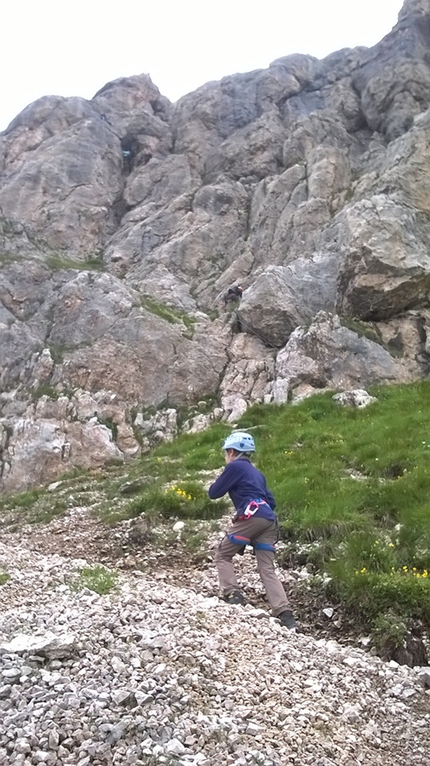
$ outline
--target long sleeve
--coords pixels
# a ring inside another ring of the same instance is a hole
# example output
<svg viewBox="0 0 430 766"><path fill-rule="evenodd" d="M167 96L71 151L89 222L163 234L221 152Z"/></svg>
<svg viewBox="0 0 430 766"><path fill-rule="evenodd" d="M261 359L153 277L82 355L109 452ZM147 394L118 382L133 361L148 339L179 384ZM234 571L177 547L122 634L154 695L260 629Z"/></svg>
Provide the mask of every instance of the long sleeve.
<svg viewBox="0 0 430 766"><path fill-rule="evenodd" d="M234 473L231 468L232 464L227 464L226 466L221 474L209 488L208 493L210 499L217 499L223 497L231 488L234 484L236 480Z"/></svg>
<svg viewBox="0 0 430 766"><path fill-rule="evenodd" d="M264 475L246 458L239 458L226 465L222 473L208 489L208 494L211 499L218 499L228 493L235 508L238 513L242 512L251 500L262 499L267 503L265 512L263 505L259 513L263 515L269 513L268 518L274 518L274 511L276 503L272 494L268 488Z"/></svg>

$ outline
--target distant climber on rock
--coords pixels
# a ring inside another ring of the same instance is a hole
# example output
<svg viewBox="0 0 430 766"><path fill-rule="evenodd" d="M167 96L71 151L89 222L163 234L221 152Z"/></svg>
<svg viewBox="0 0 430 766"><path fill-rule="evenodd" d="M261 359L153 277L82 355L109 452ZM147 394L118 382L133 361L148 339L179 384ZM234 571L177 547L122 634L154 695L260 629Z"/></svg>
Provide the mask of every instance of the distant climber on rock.
<svg viewBox="0 0 430 766"><path fill-rule="evenodd" d="M123 149L122 152L124 169L128 172L130 172L131 168L132 157L131 150L127 149Z"/></svg>
<svg viewBox="0 0 430 766"><path fill-rule="evenodd" d="M243 293L243 288L235 285L229 288L223 297L224 305L225 309L229 303L236 303L240 301Z"/></svg>
<svg viewBox="0 0 430 766"><path fill-rule="evenodd" d="M236 577L232 561L235 554L242 553L247 545L253 546L255 552L259 574L262 581L274 616L280 620L281 624L290 629L296 628L296 622L289 605L285 591L274 569L275 547L278 537L278 521L274 511L276 504L273 496L267 486L265 476L250 462L250 456L255 450L254 438L248 433L238 431L233 433L224 440L223 447L226 465L224 471L209 488L208 492L210 499L217 499L228 493L232 501L236 511L231 524L217 550L215 558L222 596L227 603L235 605L243 605L247 603Z"/></svg>

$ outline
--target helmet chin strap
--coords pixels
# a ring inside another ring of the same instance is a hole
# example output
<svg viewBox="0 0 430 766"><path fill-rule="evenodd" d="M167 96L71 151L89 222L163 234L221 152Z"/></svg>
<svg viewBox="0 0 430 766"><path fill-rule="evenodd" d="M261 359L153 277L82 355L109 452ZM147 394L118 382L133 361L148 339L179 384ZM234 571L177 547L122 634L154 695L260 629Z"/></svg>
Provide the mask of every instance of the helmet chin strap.
<svg viewBox="0 0 430 766"><path fill-rule="evenodd" d="M245 454L246 453L240 452L239 452L233 448L230 448L226 450L226 451L229 457L230 461L231 462L236 460ZM233 452L233 454L230 453Z"/></svg>

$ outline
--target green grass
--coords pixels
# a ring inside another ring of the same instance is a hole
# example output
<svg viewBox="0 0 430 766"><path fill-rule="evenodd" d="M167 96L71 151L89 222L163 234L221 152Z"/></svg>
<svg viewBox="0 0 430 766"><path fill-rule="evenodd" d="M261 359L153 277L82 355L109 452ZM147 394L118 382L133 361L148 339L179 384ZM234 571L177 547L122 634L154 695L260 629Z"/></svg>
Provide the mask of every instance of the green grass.
<svg viewBox="0 0 430 766"><path fill-rule="evenodd" d="M371 623L393 604L404 618L420 618L430 627L430 436L430 383L421 382L417 384L369 388L377 402L362 410L341 407L333 402L331 394L313 397L297 406L269 407L254 407L243 416L240 427L254 429L258 447L258 464L265 474L277 500L282 537L297 550L305 544L313 543L315 548L309 552L309 559L332 578L331 588L351 609Z"/></svg>
<svg viewBox="0 0 430 766"><path fill-rule="evenodd" d="M35 488L12 496L0 498L0 510L13 508L24 509L33 508L43 490Z"/></svg>
<svg viewBox="0 0 430 766"><path fill-rule="evenodd" d="M254 406L243 416L239 427L252 430L257 443L256 464L265 474L276 499L282 537L289 545L293 555L307 546L307 558L339 583L354 581L357 587L363 587L364 578L355 574L365 568L377 577L415 568L420 574L430 569L430 436L430 383L423 382L412 385L375 387L370 391L379 400L364 410L342 407L333 402L331 393L313 397L296 406ZM136 474L152 477L142 491L120 507L121 518L150 512L157 517L191 519L216 518L218 511L207 499L206 490L196 491L196 483L202 487L201 471L223 469L222 442L230 428L224 423L218 423L198 434L181 436L173 442L163 444L135 465ZM168 489L173 484L194 496L191 501ZM427 588L420 583L411 587Z"/></svg>
<svg viewBox="0 0 430 766"><path fill-rule="evenodd" d="M101 493L95 491L100 480L106 484L106 477L76 468L71 471L57 478L58 486L53 492L41 487L25 491L15 495L3 496L0 500L0 513L4 512L1 518L3 526L12 529L17 529L24 524L43 524L48 523L54 518L61 515L73 505L92 505L95 493L99 497Z"/></svg>
<svg viewBox="0 0 430 766"><path fill-rule="evenodd" d="M85 567L79 570L78 577L73 583L74 589L79 590L86 588L100 595L104 595L113 591L117 588L117 580L118 576L116 571L110 570L100 565L92 567Z"/></svg>
<svg viewBox="0 0 430 766"><path fill-rule="evenodd" d="M185 312L171 307L157 301L149 296L143 296L141 303L142 307L151 313L159 317L172 324L184 324L188 332L189 337L192 337L196 320Z"/></svg>
<svg viewBox="0 0 430 766"><path fill-rule="evenodd" d="M369 391L378 400L363 410L336 405L331 393L315 396L295 405L258 405L248 410L239 423L241 429L251 429L257 444L255 463L264 473L276 499L282 540L287 544L281 555L286 564L313 564L316 575L329 576L329 590L363 629L374 629L380 638L385 626L391 639L401 635L408 620L419 619L430 629L430 381L413 384L369 387ZM163 444L133 463L70 480L56 498L60 505L70 494L88 502L107 524L144 514L151 525L171 525L172 520L183 519L192 535L182 537L189 550L201 548L205 532L199 521L216 519L229 507L226 499L215 503L208 500L206 488L211 470L214 476L224 468L221 443L231 429L224 423L215 423L210 429ZM12 506L31 514L44 507L48 493L40 495L38 489L14 498ZM133 496L121 492L122 485L140 480ZM390 613L390 620L382 621L382 615ZM51 514L54 498L45 513Z"/></svg>
<svg viewBox="0 0 430 766"><path fill-rule="evenodd" d="M10 575L6 573L0 572L0 586L4 585L4 584L10 580Z"/></svg>
<svg viewBox="0 0 430 766"><path fill-rule="evenodd" d="M286 561L312 562L318 572L330 575L330 589L356 617L369 627L394 603L396 610L392 620L419 618L430 627L430 503L430 388L430 382L369 389L378 401L363 410L341 407L333 401L331 393L313 397L296 406L256 406L247 411L240 422L240 428L251 429L257 442L256 464L265 474L276 499L282 537L287 544ZM152 512L163 518L199 519L216 517L217 513L206 500L205 491L192 502L165 488L171 483L187 492L187 481L201 481L201 470L223 470L221 443L230 428L222 422L199 434L181 436L173 442L162 445L140 462L142 472L152 475L152 481L122 512L131 515Z"/></svg>
<svg viewBox="0 0 430 766"><path fill-rule="evenodd" d="M103 270L103 257L102 253L96 252L87 254L82 260L78 260L72 259L65 254L61 253L52 253L47 257L46 262L47 266L53 270L65 270L72 269L81 271L84 270L99 271Z"/></svg>
<svg viewBox="0 0 430 766"><path fill-rule="evenodd" d="M182 470L189 471L213 470L223 465L223 457L220 445L231 429L225 423L216 423L211 428L196 434L184 434L172 442L163 444L152 453L155 459L160 458L160 462L174 458L180 463Z"/></svg>

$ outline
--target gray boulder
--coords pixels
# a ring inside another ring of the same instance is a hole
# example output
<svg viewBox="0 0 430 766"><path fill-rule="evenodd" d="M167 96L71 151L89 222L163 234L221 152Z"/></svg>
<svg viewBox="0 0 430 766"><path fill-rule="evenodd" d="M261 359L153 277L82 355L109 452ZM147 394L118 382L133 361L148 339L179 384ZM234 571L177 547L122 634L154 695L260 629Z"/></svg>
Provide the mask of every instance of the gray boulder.
<svg viewBox="0 0 430 766"><path fill-rule="evenodd" d="M338 316L320 312L308 328L300 327L294 331L285 347L279 351L276 358L273 388L273 398L276 403L284 402L294 397L294 391L299 394L304 386L309 393L328 388L341 389L364 388L374 382L387 383L398 381L410 381L413 377L398 359L394 358L382 345L345 327Z"/></svg>

